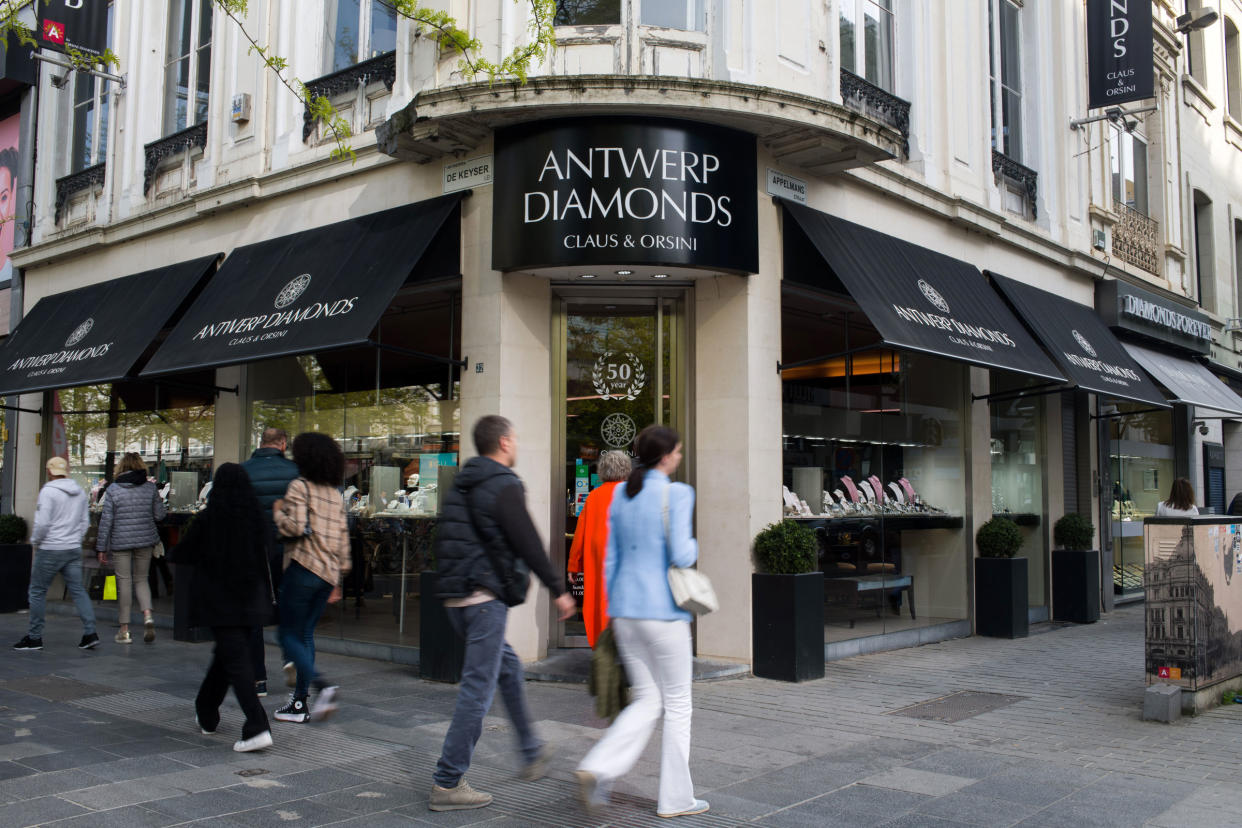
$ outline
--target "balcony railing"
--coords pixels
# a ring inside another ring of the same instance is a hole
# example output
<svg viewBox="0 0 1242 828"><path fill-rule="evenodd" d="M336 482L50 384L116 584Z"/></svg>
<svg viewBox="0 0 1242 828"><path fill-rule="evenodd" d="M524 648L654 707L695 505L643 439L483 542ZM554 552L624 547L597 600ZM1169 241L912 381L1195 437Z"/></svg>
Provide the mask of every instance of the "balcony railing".
<svg viewBox="0 0 1242 828"><path fill-rule="evenodd" d="M1119 200L1114 200L1114 211L1119 215L1119 221L1113 226L1112 252L1119 258L1153 274L1159 274L1159 233L1158 222Z"/></svg>
<svg viewBox="0 0 1242 828"><path fill-rule="evenodd" d="M94 187L103 187L106 170L106 163L97 164L56 180L55 222L59 223L69 202L70 197L79 192Z"/></svg>
<svg viewBox="0 0 1242 828"><path fill-rule="evenodd" d="M188 152L195 147L205 148L207 136L207 122L205 121L145 145L144 194L149 192L155 180L157 170L164 159L184 152Z"/></svg>
<svg viewBox="0 0 1242 828"><path fill-rule="evenodd" d="M1034 170L1023 165L997 150L992 150L992 167L994 175L998 181L1003 178L1014 182L1021 186L1030 208L1032 220L1037 218L1037 207L1038 173Z"/></svg>
<svg viewBox="0 0 1242 828"><path fill-rule="evenodd" d="M850 109L877 120L895 129L903 136L903 155L909 158L910 110L910 103L872 84L861 77L846 70L840 70L840 85L843 104Z"/></svg>
<svg viewBox="0 0 1242 828"><path fill-rule="evenodd" d="M395 84L396 74L396 52L388 52L309 82L305 85L311 97L323 97L330 98L376 82L382 81L390 92ZM307 141L314 130L317 119L307 104L304 111L303 142Z"/></svg>

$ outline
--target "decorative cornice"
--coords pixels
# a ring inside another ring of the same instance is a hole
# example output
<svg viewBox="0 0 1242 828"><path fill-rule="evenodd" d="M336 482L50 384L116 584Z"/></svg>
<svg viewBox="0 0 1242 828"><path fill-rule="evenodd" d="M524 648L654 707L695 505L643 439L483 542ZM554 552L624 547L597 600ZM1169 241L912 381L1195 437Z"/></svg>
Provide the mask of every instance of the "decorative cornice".
<svg viewBox="0 0 1242 828"><path fill-rule="evenodd" d="M92 187L102 187L104 182L106 170L106 163L100 163L56 180L56 196L54 222L59 224L70 197L74 194Z"/></svg>
<svg viewBox="0 0 1242 828"><path fill-rule="evenodd" d="M396 75L396 52L393 51L353 65L333 73L308 82L306 87L311 97L323 97L330 98L382 80L387 90L391 91L395 83ZM304 111L303 142L307 141L314 130L316 119L307 105Z"/></svg>
<svg viewBox="0 0 1242 828"><path fill-rule="evenodd" d="M1006 178L1021 184L1031 208L1032 218L1037 218L1037 199L1038 173L996 150L992 150L992 168L994 175L997 179Z"/></svg>
<svg viewBox="0 0 1242 828"><path fill-rule="evenodd" d="M840 82L842 101L847 107L876 118L892 127L901 133L903 140L903 156L909 159L910 109L912 104L872 84L854 73L842 69L840 75Z"/></svg>
<svg viewBox="0 0 1242 828"><path fill-rule="evenodd" d="M144 194L149 192L154 180L156 171L161 161L165 158L189 151L195 147L206 148L208 122L204 121L200 123L145 145Z"/></svg>

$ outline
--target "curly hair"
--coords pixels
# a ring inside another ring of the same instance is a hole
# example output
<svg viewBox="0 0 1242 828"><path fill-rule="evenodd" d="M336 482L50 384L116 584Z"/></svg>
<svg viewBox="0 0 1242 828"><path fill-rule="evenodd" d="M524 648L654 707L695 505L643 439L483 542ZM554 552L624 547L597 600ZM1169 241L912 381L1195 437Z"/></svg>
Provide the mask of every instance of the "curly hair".
<svg viewBox="0 0 1242 828"><path fill-rule="evenodd" d="M334 439L320 432L303 432L295 437L292 446L293 459L302 477L313 483L337 487L341 485L344 475L344 454Z"/></svg>

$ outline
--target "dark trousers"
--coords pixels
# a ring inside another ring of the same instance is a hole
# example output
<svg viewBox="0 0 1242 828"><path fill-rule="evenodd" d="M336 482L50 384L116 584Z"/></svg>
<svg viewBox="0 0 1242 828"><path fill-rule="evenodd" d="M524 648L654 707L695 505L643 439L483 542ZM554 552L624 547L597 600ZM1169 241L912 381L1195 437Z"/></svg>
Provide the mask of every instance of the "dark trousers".
<svg viewBox="0 0 1242 828"><path fill-rule="evenodd" d="M200 725L207 730L215 730L220 720L219 709L230 686L246 718L242 730L242 739L248 739L269 729L268 717L255 691L250 641L251 628L244 626L211 627L215 640L213 659L195 700L196 711Z"/></svg>
<svg viewBox="0 0 1242 828"><path fill-rule="evenodd" d="M266 682L267 678L265 655L265 645L262 626L251 627L249 644L252 661L252 672L256 682L261 681Z"/></svg>

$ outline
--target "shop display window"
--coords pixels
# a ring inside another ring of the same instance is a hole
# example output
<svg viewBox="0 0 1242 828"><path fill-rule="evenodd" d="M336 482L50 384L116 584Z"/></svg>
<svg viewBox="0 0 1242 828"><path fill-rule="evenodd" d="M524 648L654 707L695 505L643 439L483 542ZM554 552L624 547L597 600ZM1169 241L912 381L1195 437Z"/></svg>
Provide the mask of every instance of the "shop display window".
<svg viewBox="0 0 1242 828"><path fill-rule="evenodd" d="M991 383L989 455L991 462L992 494L992 515L1010 518L1020 527L1024 542L1018 554L1028 559L1028 606L1033 607L1046 606L1048 598L1049 549L1047 539L1045 504L1044 396L1017 396L1027 389L1042 382L1006 372L992 372Z"/></svg>
<svg viewBox="0 0 1242 828"><path fill-rule="evenodd" d="M831 641L968 618L967 578L968 540L962 528L966 494L964 451L967 368L960 363L884 347L873 327L848 298L787 289L782 311L783 459L783 513L814 528L820 540L819 565L825 575L826 637Z"/></svg>
<svg viewBox="0 0 1242 828"><path fill-rule="evenodd" d="M1171 411L1153 411L1144 404L1116 401L1109 422L1109 457L1112 486L1110 509L1112 526L1114 594L1142 593L1144 555L1143 518L1154 515L1159 502L1167 498L1174 478L1174 454L1173 415Z"/></svg>

